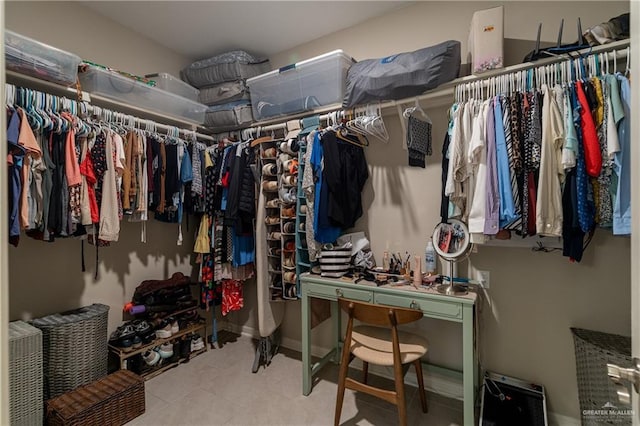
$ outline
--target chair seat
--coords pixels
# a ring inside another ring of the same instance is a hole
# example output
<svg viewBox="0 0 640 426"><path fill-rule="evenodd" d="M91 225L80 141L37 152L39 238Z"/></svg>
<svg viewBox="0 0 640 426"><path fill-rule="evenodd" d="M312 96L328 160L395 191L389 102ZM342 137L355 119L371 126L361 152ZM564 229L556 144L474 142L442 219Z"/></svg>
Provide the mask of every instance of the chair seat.
<svg viewBox="0 0 640 426"><path fill-rule="evenodd" d="M392 335L390 329L366 325L353 326L352 335L352 342L350 350L353 355L362 360L370 363L385 366L393 366L393 358ZM398 330L399 346L402 364L410 363L422 357L428 351L428 342L424 337L411 333Z"/></svg>

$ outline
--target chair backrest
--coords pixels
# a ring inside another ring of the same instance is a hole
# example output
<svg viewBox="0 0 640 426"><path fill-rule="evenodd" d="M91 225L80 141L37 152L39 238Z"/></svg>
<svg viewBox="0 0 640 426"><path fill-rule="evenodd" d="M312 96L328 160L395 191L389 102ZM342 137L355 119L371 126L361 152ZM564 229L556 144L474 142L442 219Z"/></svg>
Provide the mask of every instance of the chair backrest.
<svg viewBox="0 0 640 426"><path fill-rule="evenodd" d="M349 314L350 318L354 318L363 323L374 325L392 327L396 325L404 324L416 321L423 317L423 312L419 310L413 309L380 305L342 298L338 298L339 306Z"/></svg>

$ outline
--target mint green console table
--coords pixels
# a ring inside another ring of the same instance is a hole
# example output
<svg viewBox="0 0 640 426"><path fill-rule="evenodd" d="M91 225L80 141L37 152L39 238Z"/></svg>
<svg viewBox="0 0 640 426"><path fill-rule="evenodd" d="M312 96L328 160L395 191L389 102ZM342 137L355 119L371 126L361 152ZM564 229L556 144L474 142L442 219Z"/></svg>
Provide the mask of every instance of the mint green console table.
<svg viewBox="0 0 640 426"><path fill-rule="evenodd" d="M305 396L311 393L313 376L331 360L338 361L340 357L341 337L341 316L338 306L337 299L341 297L383 305L414 308L422 310L425 317L462 323L463 370L454 374L461 375L463 383L464 425L474 425L474 404L478 381L478 365L475 347L474 325L475 305L478 296L473 292L463 296L446 296L432 289L421 288L417 289L410 285L394 286L387 285L378 287L373 283L364 281L355 284L347 280L326 278L304 272L301 276L303 393ZM330 300L334 344L333 349L316 363L312 364L311 355L310 298L317 298ZM426 371L445 370L441 368L428 366Z"/></svg>

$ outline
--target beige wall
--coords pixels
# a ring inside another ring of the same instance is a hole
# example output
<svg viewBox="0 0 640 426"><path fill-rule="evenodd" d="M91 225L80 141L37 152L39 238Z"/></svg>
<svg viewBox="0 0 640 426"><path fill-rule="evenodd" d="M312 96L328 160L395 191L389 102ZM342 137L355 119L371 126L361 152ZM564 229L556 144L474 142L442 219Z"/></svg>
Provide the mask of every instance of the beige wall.
<svg viewBox="0 0 640 426"><path fill-rule="evenodd" d="M491 285L487 299L481 306L481 334L480 349L484 368L546 385L550 410L559 415L561 424L579 417L573 343L569 327L583 327L626 335L630 335L630 245L628 239L614 237L607 231L598 231L581 264L572 264L558 252L546 254L532 253L529 249L485 247L471 258L475 266L491 271ZM384 118L392 138L388 145L376 140L366 151L371 174L364 191L365 214L356 227L367 231L378 260L384 250L406 251L422 255L426 242L439 218L441 158L442 143L446 126L445 107L427 109L434 122L433 152L426 169L407 168L406 152L401 149L401 127L395 114ZM421 2L278 54L271 58L274 68L340 48L357 59L381 57L401 51L409 51L450 39L460 39L465 56L468 27L473 11L498 5L503 2ZM629 10L629 2L507 2L505 6L505 38L535 39L538 22L543 21L543 40L554 41L560 18L565 17L565 42L574 41L578 12L584 29ZM427 319L420 326L429 337L431 345L428 357L431 362L456 367L462 364L460 326ZM283 327L284 338L300 339L300 312L298 304L289 304ZM328 347L330 329L325 323L314 335L314 344ZM251 327L254 321L252 312L244 311L234 319L238 325Z"/></svg>
<svg viewBox="0 0 640 426"><path fill-rule="evenodd" d="M60 239L50 244L22 237L18 248L9 247L10 319L28 319L93 303L102 303L110 306L109 331L121 324L123 305L130 300L136 286L144 279L161 279L177 271L190 275L193 269L190 263L190 255L193 245L192 228L184 236L184 246L176 247L177 225L161 223L151 219L147 228L147 244L140 243L140 225L123 221L119 242L99 250L99 277L94 280L95 262L95 247L85 244L86 273L81 272L81 241ZM6 3L6 25L9 29L79 55L83 58L133 73L142 74L158 71L165 71L176 75L188 60L75 2L21 2L11 1Z"/></svg>
<svg viewBox="0 0 640 426"><path fill-rule="evenodd" d="M630 333L629 298L629 241L612 237L604 230L595 237L581 265L571 264L557 253L534 254L525 249L483 248L472 257L475 265L492 272L488 300L481 306L481 351L484 368L540 382L547 387L550 410L565 416L579 417L572 342L568 327L575 326L625 334ZM86 245L87 273L80 272L80 241L59 240L51 245L23 238L18 249L10 248L10 319L28 318L96 302L111 305L110 330L120 323L120 310L140 280L165 276L179 270L190 274L191 233L187 233L183 247L175 247L176 227L150 220L148 244L139 243L139 225L124 223L120 242L100 251L100 276L94 281L94 250ZM427 110L434 120L434 154L425 170L406 167L406 153L401 150L399 121L393 116L384 118L392 138L388 145L376 140L366 152L371 174L364 192L365 215L357 227L368 231L375 253L389 249L422 253L427 239L438 219L440 182L440 155L447 117L443 108ZM87 59L138 74L164 70L175 75L189 61L74 2L7 2L7 28L78 54ZM460 39L465 54L468 26L473 10L495 6L501 2L421 2L274 56L271 61L277 67L338 48L360 59L416 49L448 39ZM585 28L628 10L628 2L515 2L506 4L505 36L509 38L534 39L538 20L544 22L543 39L553 41L560 16L567 20L565 41L572 40L577 9ZM424 320L420 326L431 339L429 359L433 362L456 367L461 365L460 327L443 322ZM246 286L246 309L229 317L234 325L255 328L255 283ZM300 304L290 303L283 327L284 338L300 340ZM317 344L329 346L327 323L314 335ZM55 23L55 32L44 21L34 24L34 15Z"/></svg>
<svg viewBox="0 0 640 426"><path fill-rule="evenodd" d="M32 38L78 55L82 59L139 75L143 75L158 72L166 72L179 77L179 70L191 62L186 57L170 50L97 13L78 2L68 1L6 1L5 5L6 9L6 28ZM118 7L115 1L113 7Z"/></svg>

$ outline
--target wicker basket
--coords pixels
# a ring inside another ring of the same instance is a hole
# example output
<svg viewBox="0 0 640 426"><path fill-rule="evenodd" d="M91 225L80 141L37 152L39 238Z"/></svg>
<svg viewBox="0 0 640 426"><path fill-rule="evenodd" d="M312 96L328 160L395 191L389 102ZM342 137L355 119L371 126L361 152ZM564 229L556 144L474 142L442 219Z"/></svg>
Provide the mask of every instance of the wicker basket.
<svg viewBox="0 0 640 426"><path fill-rule="evenodd" d="M108 306L100 304L94 304L75 310L51 315L34 320L32 324L41 330L43 335L44 375L44 398L49 399L80 386L91 382L106 375L107 371L108 350L107 341Z"/></svg>
<svg viewBox="0 0 640 426"><path fill-rule="evenodd" d="M601 415L594 419L586 410L605 410L612 404L620 410L630 409L630 407L622 405L618 400L615 384L608 378L607 363L613 363L625 368L633 365L631 357L631 339L628 337L583 329L571 328L575 345L578 392L583 425L622 424L626 423L631 424L631 417L625 418L609 418L605 415Z"/></svg>
<svg viewBox="0 0 640 426"><path fill-rule="evenodd" d="M43 371L42 334L40 330L22 321L17 321L9 323L9 382L10 390L9 394L10 402L9 409L11 426L21 425L28 425L41 426L43 419Z"/></svg>
<svg viewBox="0 0 640 426"><path fill-rule="evenodd" d="M85 426L94 425L99 426L122 425L143 414L145 410L145 399L144 380L133 372L126 370L120 370L108 376L47 401L47 425L80 425Z"/></svg>

